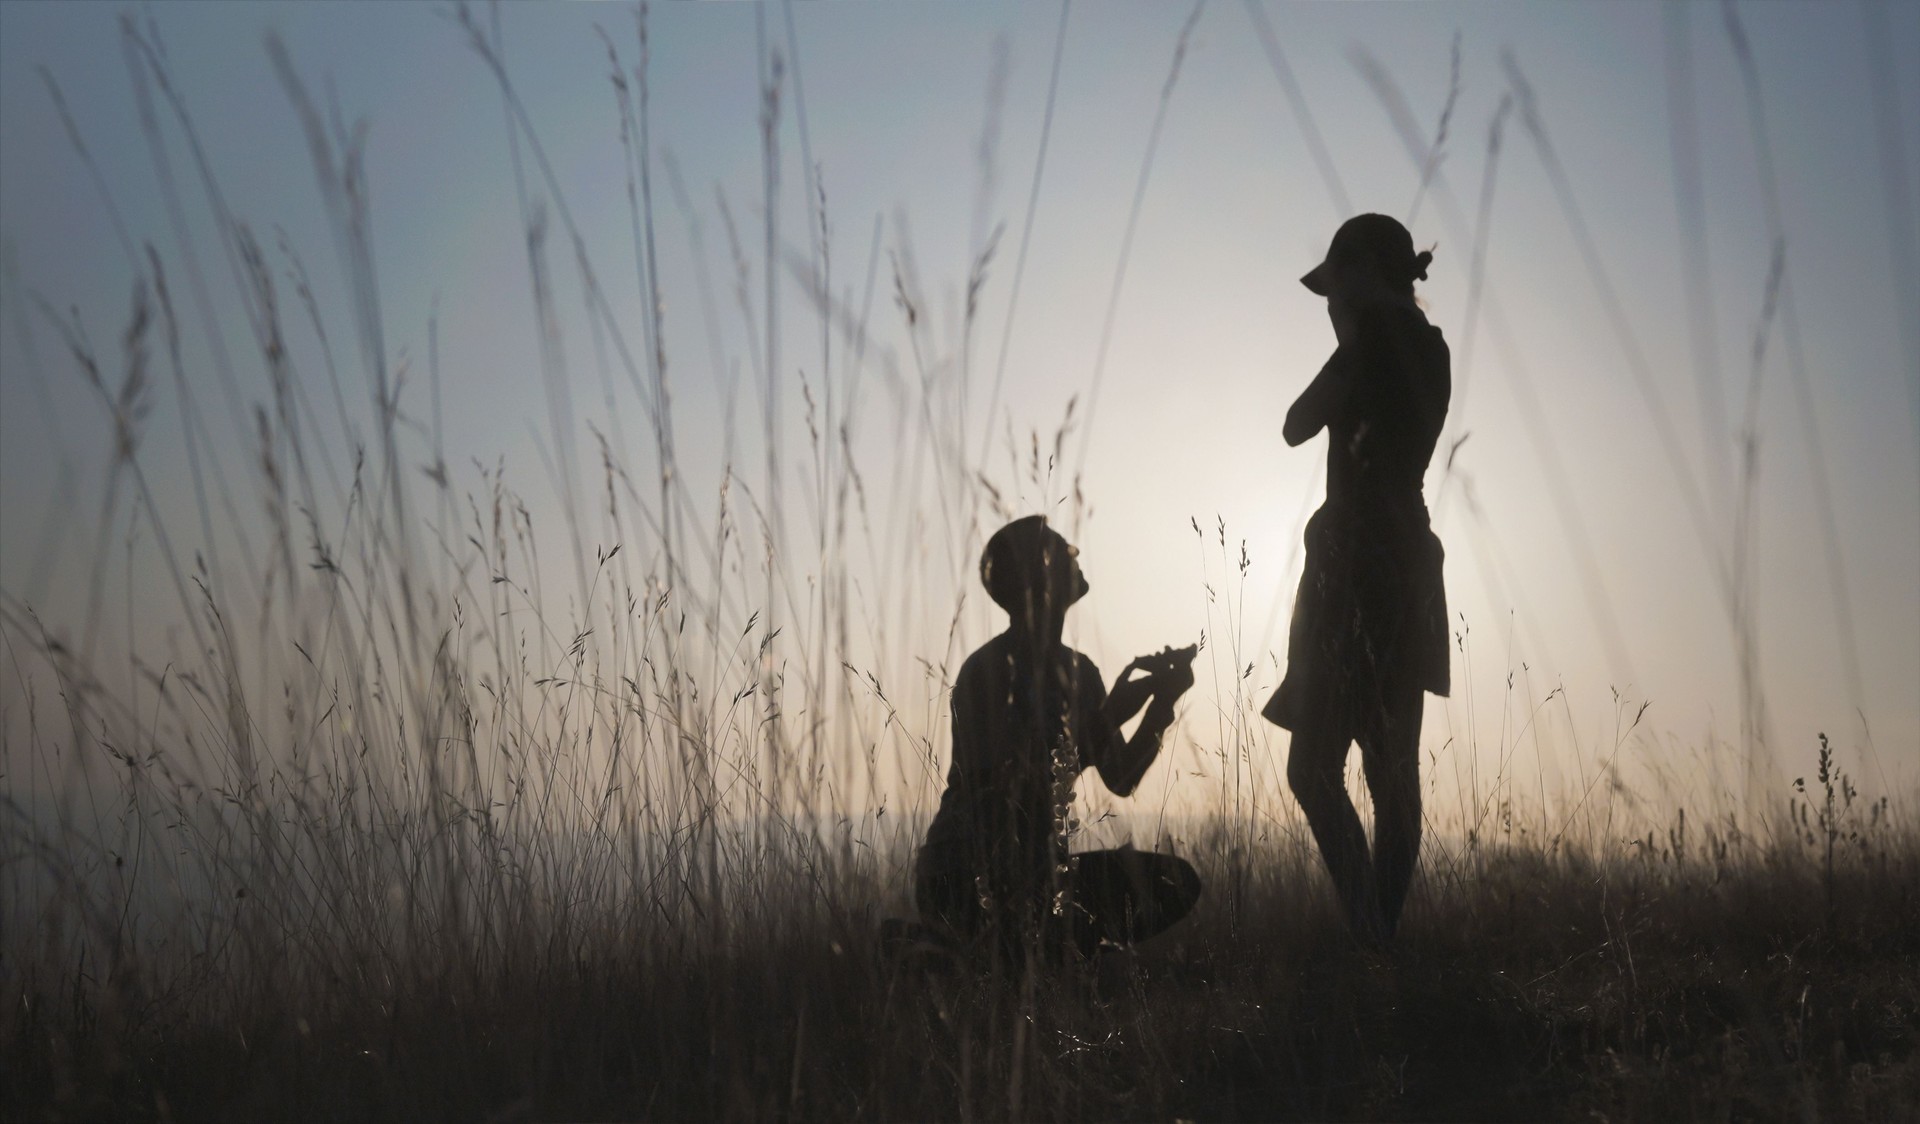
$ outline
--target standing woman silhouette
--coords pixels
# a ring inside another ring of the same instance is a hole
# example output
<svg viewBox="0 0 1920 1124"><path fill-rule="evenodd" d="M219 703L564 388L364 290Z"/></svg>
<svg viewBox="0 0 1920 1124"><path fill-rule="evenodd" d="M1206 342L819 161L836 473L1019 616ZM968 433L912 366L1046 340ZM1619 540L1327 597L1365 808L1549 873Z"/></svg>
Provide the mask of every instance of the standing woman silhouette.
<svg viewBox="0 0 1920 1124"><path fill-rule="evenodd" d="M1283 436L1296 447L1325 429L1329 432L1326 500L1305 528L1306 560L1290 628L1286 677L1261 713L1292 733L1287 773L1335 884L1356 938L1375 945L1393 937L1417 861L1422 821L1417 751L1424 692L1449 693L1447 622L1440 543L1430 530L1421 483L1441 431L1450 395L1450 351L1414 300L1413 282L1425 279L1431 252L1414 253L1409 232L1392 217L1368 213L1346 221L1335 234L1325 261L1300 280L1311 291L1326 298L1339 347L1287 413ZM1373 852L1342 779L1349 745L1358 741L1376 819Z"/></svg>

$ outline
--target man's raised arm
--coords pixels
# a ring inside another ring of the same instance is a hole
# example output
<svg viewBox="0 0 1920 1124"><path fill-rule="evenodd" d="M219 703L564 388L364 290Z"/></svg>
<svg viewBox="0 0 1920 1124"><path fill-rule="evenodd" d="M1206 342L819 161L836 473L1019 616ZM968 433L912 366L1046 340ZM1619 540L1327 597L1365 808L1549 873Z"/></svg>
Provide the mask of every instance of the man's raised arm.
<svg viewBox="0 0 1920 1124"><path fill-rule="evenodd" d="M1171 651L1134 661L1121 674L1103 709L1116 736L1096 766L1106 786L1118 796L1130 796L1159 753L1164 735L1175 719L1174 703L1192 684L1191 660L1197 649ZM1121 724L1136 712L1144 700L1147 709L1132 737L1121 742L1117 732ZM1139 679L1127 678L1136 669L1146 669L1151 673Z"/></svg>

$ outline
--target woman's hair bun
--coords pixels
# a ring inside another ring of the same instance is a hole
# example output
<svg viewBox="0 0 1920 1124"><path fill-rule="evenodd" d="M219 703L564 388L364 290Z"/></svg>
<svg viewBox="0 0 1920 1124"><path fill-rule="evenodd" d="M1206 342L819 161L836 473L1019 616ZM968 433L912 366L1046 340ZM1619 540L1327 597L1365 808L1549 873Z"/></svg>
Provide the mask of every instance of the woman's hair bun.
<svg viewBox="0 0 1920 1124"><path fill-rule="evenodd" d="M1423 250L1414 256L1414 270L1413 279L1422 281L1427 280L1427 268L1433 260L1433 253L1429 250Z"/></svg>

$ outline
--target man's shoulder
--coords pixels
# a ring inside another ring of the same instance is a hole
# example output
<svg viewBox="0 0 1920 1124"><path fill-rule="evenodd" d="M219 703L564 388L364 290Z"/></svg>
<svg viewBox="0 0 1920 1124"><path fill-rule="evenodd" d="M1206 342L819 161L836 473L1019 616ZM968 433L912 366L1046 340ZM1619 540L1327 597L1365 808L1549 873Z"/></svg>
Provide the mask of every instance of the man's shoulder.
<svg viewBox="0 0 1920 1124"><path fill-rule="evenodd" d="M991 679L1001 677L1008 673L1012 659L1011 638L1004 632L995 636L970 653L963 662L956 678L956 687L978 679ZM1084 653L1062 643L1059 662L1069 668L1076 679L1090 678L1098 682L1102 674L1094 661Z"/></svg>
<svg viewBox="0 0 1920 1124"><path fill-rule="evenodd" d="M963 686L976 680L1004 675L1010 656L1007 634L1003 632L993 637L969 654L962 663L956 679L956 686Z"/></svg>
<svg viewBox="0 0 1920 1124"><path fill-rule="evenodd" d="M1084 653L1069 647L1066 651L1076 681L1084 683L1090 681L1094 684L1103 686L1103 680L1100 670L1093 660Z"/></svg>

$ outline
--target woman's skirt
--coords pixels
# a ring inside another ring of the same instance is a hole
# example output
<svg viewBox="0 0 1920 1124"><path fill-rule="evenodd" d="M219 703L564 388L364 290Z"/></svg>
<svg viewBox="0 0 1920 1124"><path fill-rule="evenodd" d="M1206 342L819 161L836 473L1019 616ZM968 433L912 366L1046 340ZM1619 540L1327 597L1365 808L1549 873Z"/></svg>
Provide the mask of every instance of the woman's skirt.
<svg viewBox="0 0 1920 1124"><path fill-rule="evenodd" d="M1262 711L1264 718L1290 730L1348 730L1360 737L1377 727L1387 700L1412 689L1444 696L1449 692L1448 623L1443 578L1443 549L1431 531L1425 505L1416 499L1384 505L1331 500L1311 518L1306 529L1306 560L1290 626L1286 675Z"/></svg>

